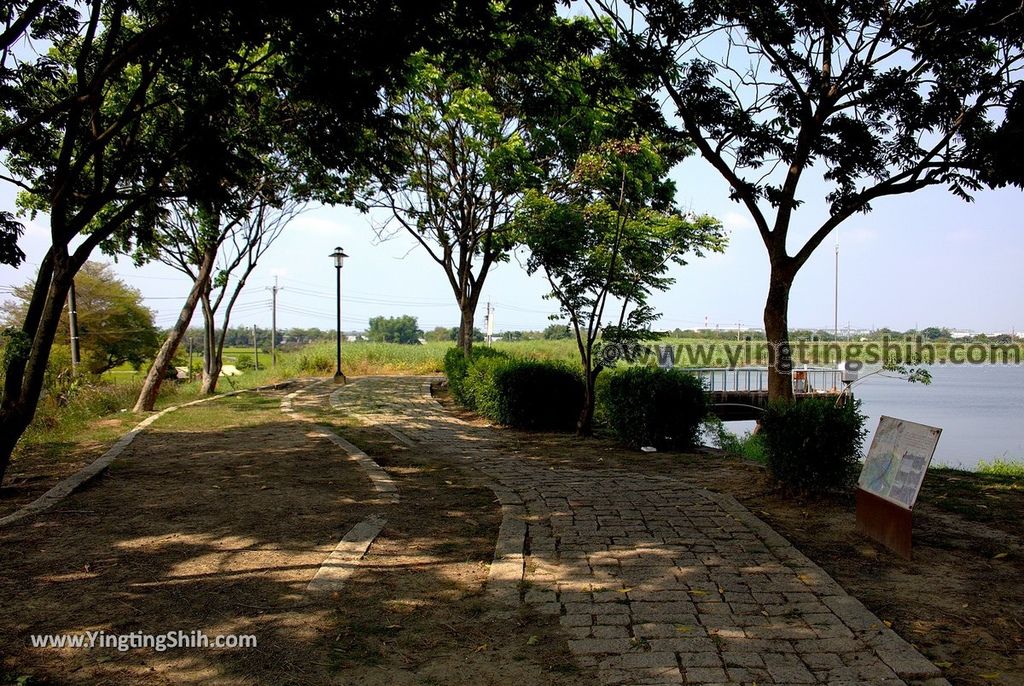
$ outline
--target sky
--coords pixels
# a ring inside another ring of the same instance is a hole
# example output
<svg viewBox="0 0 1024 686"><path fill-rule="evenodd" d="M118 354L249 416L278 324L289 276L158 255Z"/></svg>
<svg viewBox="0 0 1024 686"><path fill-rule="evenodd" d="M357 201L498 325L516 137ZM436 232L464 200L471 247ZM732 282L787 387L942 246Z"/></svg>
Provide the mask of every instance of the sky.
<svg viewBox="0 0 1024 686"><path fill-rule="evenodd" d="M831 330L833 323L836 236L840 245L838 315L841 328L872 329L884 326L899 330L936 326L991 333L1024 329L1024 309L1019 272L1024 256L1020 229L1024 219L1024 192L1014 189L977 192L974 203L965 203L940 186L875 202L872 212L851 217L823 244L798 274L791 296L790 327ZM415 315L422 329L458 325L458 310L445 276L409 235L400 234L381 242L372 227L383 219L347 208L317 206L297 217L265 255L239 300L233 323L269 327L271 320L270 287L278 282L278 326L334 328L335 274L329 252L341 245L350 256L343 270L343 314L345 330L365 328L371 316ZM651 300L663 316L656 328L760 328L768 281L768 255L744 207L728 199L728 186L706 162L695 155L672 170L680 206L719 217L731 235L727 251L671 269L677 283ZM476 322L482 329L484 302L493 303L496 331L545 328L557 307L544 297L548 290L542 276L527 277L519 258L493 268L486 284ZM190 285L184 276L158 262L138 268L122 256L113 267L123 280L140 291L162 327L173 323ZM0 300L9 286L32 280L49 241L45 216L29 222L21 246L28 258L18 269L0 264ZM824 186L807 173L790 234L790 255L826 216ZM0 210L14 211L14 189L0 182ZM96 253L92 259L110 262L115 258ZM580 5L569 13L586 13Z"/></svg>
<svg viewBox="0 0 1024 686"><path fill-rule="evenodd" d="M1020 232L1024 208L1024 193L1014 189L978 192L974 203L966 203L939 187L876 202L872 213L854 216L839 228L839 326L866 329L886 326L901 330L933 325L987 332L1018 330L1024 326L1020 271L1024 256ZM347 208L316 206L296 218L262 260L241 297L232 323L270 327L270 287L278 280L278 326L334 328L335 273L329 253L338 245L349 255L343 270L343 314L345 330L364 329L370 316L416 315L421 329L458 325L458 310L444 274L406 234L380 241L372 225L382 219ZM651 301L663 315L659 328L760 328L768 280L767 254L752 222L741 206L728 199L728 187L701 158L690 158L673 171L679 205L717 216L729 230L730 242L724 254L698 259L671 271L677 283ZM482 300L493 302L496 331L542 329L556 309L540 276L528 277L516 258L499 266L489 275ZM798 275L791 298L791 327L832 329L836 242L827 240ZM140 290L161 327L174 321L189 284L183 276L159 263L136 268L123 256L113 268L126 282ZM20 268L0 267L0 288L32 280L49 240L45 216L29 222L21 244L28 257ZM821 189L810 186L804 196L806 204L796 211L790 253L825 215ZM0 209L14 210L12 189L0 188ZM480 306L477 322L482 329L484 306ZM96 253L93 258L109 262L113 258Z"/></svg>

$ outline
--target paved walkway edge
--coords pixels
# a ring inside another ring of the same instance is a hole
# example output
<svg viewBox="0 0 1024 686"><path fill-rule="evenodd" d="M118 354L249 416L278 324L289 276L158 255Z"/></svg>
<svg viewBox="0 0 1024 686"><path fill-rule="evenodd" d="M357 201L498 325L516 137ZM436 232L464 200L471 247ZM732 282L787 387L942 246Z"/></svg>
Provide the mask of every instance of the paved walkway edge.
<svg viewBox="0 0 1024 686"><path fill-rule="evenodd" d="M948 685L940 670L915 648L882 622L858 600L850 595L827 573L802 553L791 543L731 496L703 489L708 498L755 533L765 545L797 571L801 580L823 597L823 601L850 630L872 648L878 657L901 678L913 682L925 682L931 686ZM496 483L492 487L502 504L502 523L488 584L494 597L504 604L518 604L525 568L524 543L528 530L522 519L527 514L524 507L513 502L518 496ZM449 414L432 394L432 381L422 384L422 393L429 402L440 411Z"/></svg>
<svg viewBox="0 0 1024 686"><path fill-rule="evenodd" d="M397 503L399 498L397 485L387 472L368 455L356 446L340 436L329 426L317 423L313 420L303 416L294 409L293 402L298 395L326 383L329 379L324 379L301 388L285 396L281 404L281 411L296 420L309 423L315 432L341 448L352 460L356 461L366 474L375 490L381 494L383 501L389 503Z"/></svg>
<svg viewBox="0 0 1024 686"><path fill-rule="evenodd" d="M307 586L307 591L313 593L334 592L340 590L358 567L360 561L385 525L387 520L379 515L371 515L353 526L337 545L335 549L325 560Z"/></svg>
<svg viewBox="0 0 1024 686"><path fill-rule="evenodd" d="M729 495L707 491L709 497L727 512L751 529L764 543L778 555L785 553L791 567L799 573L799 578L817 594L821 596L822 600L845 625L875 651L876 655L900 677L911 681L926 680L936 686L949 683L942 677L942 671L925 657L912 645L887 626L820 567L802 553L791 543Z"/></svg>
<svg viewBox="0 0 1024 686"><path fill-rule="evenodd" d="M295 383L294 380L271 385L233 391L210 396L176 406L169 407L147 417L125 434L97 459L73 474L63 479L35 500L12 513L0 519L0 527L16 522L28 516L43 512L68 496L105 471L114 460L121 455L142 431L163 416L173 411L207 402L240 394L246 392L256 392L283 388Z"/></svg>
<svg viewBox="0 0 1024 686"><path fill-rule="evenodd" d="M501 521L486 585L487 592L493 602L506 609L517 607L522 598L526 556L526 541L528 533L525 505L517 494L477 470L485 480L485 484L497 497L501 510ZM407 447L415 448L418 444L404 433L387 424L354 412L345 406L341 398L344 386L330 394L331 407L383 430ZM432 380L423 384L423 394L436 404L431 391ZM437 404L437 409L446 412L441 405Z"/></svg>

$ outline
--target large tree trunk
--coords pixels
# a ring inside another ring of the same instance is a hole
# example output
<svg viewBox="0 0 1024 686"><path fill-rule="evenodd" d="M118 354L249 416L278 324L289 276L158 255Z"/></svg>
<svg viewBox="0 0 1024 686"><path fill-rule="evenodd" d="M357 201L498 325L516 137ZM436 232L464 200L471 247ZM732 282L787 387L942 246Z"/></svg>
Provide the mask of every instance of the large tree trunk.
<svg viewBox="0 0 1024 686"><path fill-rule="evenodd" d="M791 374L792 366L792 358L788 334L788 310L790 293L794 276L791 270L773 264L771 269L770 284L764 312L764 322L767 341L769 345L768 396L770 401L775 400L793 401L794 397Z"/></svg>
<svg viewBox="0 0 1024 686"><path fill-rule="evenodd" d="M202 383L201 392L206 395L212 395L216 393L217 384L222 368L222 361L218 358L212 359L208 370L204 371Z"/></svg>
<svg viewBox="0 0 1024 686"><path fill-rule="evenodd" d="M577 435L584 437L588 437L593 435L593 425L596 403L596 380L601 370L601 366L591 371L584 373L584 395L582 408L580 416L577 422Z"/></svg>
<svg viewBox="0 0 1024 686"><path fill-rule="evenodd" d="M3 396L0 402L0 484L3 479L12 454L19 440L33 419L38 403L52 346L71 284L77 269L66 256L60 261L53 259L52 252L47 254L41 266L27 314L21 330L21 342L10 341L7 345L27 345L28 349L21 354L13 353L6 371Z"/></svg>
<svg viewBox="0 0 1024 686"><path fill-rule="evenodd" d="M202 300L202 308L204 320L204 363L201 393L205 395L213 395L216 391L217 384L223 364L222 357L219 353L216 337L216 328L215 313L212 308L207 294Z"/></svg>
<svg viewBox="0 0 1024 686"><path fill-rule="evenodd" d="M133 412L153 411L164 377L165 371L170 364L190 324L195 308L208 281L216 256L216 247L204 254L196 279L174 325L170 331L148 372Z"/></svg>
<svg viewBox="0 0 1024 686"><path fill-rule="evenodd" d="M460 304L461 313L458 344L467 358L470 356L473 342L475 311L478 299L478 293L468 297Z"/></svg>

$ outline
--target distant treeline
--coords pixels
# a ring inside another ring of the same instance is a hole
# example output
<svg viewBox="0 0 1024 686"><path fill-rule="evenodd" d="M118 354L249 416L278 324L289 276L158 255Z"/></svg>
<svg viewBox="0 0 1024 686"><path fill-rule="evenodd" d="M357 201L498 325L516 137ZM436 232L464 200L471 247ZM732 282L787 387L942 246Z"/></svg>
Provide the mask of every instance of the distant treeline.
<svg viewBox="0 0 1024 686"><path fill-rule="evenodd" d="M335 329L325 330L317 328L307 328L294 327L277 330L276 343L279 348L295 347L312 343L326 341L334 341L336 334ZM236 326L228 329L225 338L225 347L230 348L245 347L252 348L254 344L253 336L254 330L252 326ZM187 347L190 338L196 350L201 350L203 337L203 330L199 327L192 327L187 332L183 340L183 345ZM271 328L255 328L257 344L261 350L269 350L271 341Z"/></svg>
<svg viewBox="0 0 1024 686"><path fill-rule="evenodd" d="M950 329L938 327L902 331L882 328L868 332L839 330L839 341L873 340L912 341L919 339L929 342L949 342L955 340L970 342L1009 343L1016 341L1010 334L954 336ZM765 341L764 330L738 328L692 329L673 328L659 331L665 338L734 341ZM291 327L277 331L276 346L285 350L317 342L334 341L336 333L333 329ZM517 330L495 333L494 339L509 342L536 340L555 340L571 338L571 330L564 324L552 324L541 330ZM228 330L225 342L226 348L252 347L254 329L250 326L236 326ZM793 329L790 333L790 341L830 341L835 338L832 330ZM457 341L458 327L436 327L421 334L423 340L431 342ZM270 350L271 329L257 327L255 331L259 350ZM191 337L196 350L202 350L202 328L194 327L185 335L185 346ZM347 330L346 337L372 338L366 333ZM478 342L484 341L484 335L478 328L474 333L474 339Z"/></svg>

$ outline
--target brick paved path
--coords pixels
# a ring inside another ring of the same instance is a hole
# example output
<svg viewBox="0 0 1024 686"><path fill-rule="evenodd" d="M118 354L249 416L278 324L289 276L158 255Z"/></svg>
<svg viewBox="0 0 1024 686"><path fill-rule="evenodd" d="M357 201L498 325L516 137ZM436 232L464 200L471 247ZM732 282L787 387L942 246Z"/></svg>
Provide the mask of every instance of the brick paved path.
<svg viewBox="0 0 1024 686"><path fill-rule="evenodd" d="M603 684L811 684L945 684L938 669L849 595L830 577L735 500L670 478L607 470L552 470L548 465L516 456L497 431L472 426L446 413L429 395L428 379L404 377L362 378L332 394L334 408L382 426L399 439L439 459L455 459L486 474L502 504L504 517L491 576L491 591L498 602L535 604L542 611L559 614L577 661L597 667Z"/></svg>

